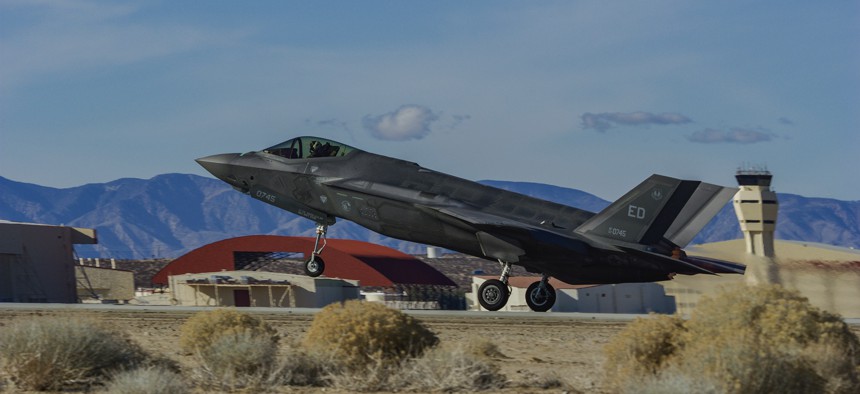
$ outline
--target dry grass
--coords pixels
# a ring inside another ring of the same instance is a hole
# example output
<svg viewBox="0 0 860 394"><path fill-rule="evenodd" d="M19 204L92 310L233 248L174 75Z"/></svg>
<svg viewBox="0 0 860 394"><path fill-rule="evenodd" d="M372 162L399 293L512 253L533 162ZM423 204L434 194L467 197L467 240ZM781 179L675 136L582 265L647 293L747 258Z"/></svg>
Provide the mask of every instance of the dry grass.
<svg viewBox="0 0 860 394"><path fill-rule="evenodd" d="M278 373L276 369L276 346L271 337L250 330L221 336L208 346L198 350L197 357L199 365L194 371L195 380L199 386L207 389L230 390L242 389L258 391L272 387L279 384Z"/></svg>
<svg viewBox="0 0 860 394"><path fill-rule="evenodd" d="M56 390L85 387L89 386L97 382L107 374L118 369L132 367L141 363L147 358L144 352L122 334L103 328L94 322L74 319L56 318L43 318L19 321L4 328L0 341L0 363L4 372L18 388L32 390Z"/></svg>
<svg viewBox="0 0 860 394"><path fill-rule="evenodd" d="M499 371L498 366L489 360L469 354L462 349L436 348L426 352L422 356L403 360L399 363L393 363L388 360L379 359L373 360L359 367L345 368L339 367L337 362L330 363L326 379L327 385L335 389L353 392L400 391L423 392L439 391L448 392L471 392L500 389L506 386L507 380Z"/></svg>
<svg viewBox="0 0 860 394"><path fill-rule="evenodd" d="M137 369L124 371L114 374L111 379L104 388L104 392L109 393L138 394L181 394L189 392L189 388L181 375L166 368L158 366L150 366Z"/></svg>
<svg viewBox="0 0 860 394"><path fill-rule="evenodd" d="M461 348L453 349L438 348L425 353L422 357L410 360L401 367L401 371L396 375L401 387L409 390L423 392L435 391L458 392L468 392L498 389L504 387L506 383L506 378L500 374L497 366L485 358L471 354Z"/></svg>

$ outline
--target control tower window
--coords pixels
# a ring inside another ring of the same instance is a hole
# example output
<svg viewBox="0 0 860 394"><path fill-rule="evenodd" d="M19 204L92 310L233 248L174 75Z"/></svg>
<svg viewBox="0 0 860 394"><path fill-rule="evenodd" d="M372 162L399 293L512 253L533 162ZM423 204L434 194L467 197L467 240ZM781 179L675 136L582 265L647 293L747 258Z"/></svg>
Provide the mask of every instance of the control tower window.
<svg viewBox="0 0 860 394"><path fill-rule="evenodd" d="M341 157L346 155L355 150L355 148L337 142L316 137L298 137L266 149L263 152L283 157L289 159L303 159L333 157Z"/></svg>

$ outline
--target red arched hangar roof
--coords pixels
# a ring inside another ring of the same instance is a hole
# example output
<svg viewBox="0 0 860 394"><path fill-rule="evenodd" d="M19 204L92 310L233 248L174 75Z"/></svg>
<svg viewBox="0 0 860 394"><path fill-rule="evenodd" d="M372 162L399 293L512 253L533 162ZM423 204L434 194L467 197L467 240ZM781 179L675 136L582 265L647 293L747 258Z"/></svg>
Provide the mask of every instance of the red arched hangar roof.
<svg viewBox="0 0 860 394"><path fill-rule="evenodd" d="M324 276L358 280L361 286L377 286L388 287L397 284L414 284L456 286L454 282L434 268L409 255L387 247L359 241L339 239L329 239L321 255L325 263ZM216 272L223 270L235 270L234 252L288 252L303 253L306 259L314 245L314 238L264 235L255 235L227 239L209 244L194 250L178 258L167 265L152 278L153 284L167 285L168 276L189 273Z"/></svg>

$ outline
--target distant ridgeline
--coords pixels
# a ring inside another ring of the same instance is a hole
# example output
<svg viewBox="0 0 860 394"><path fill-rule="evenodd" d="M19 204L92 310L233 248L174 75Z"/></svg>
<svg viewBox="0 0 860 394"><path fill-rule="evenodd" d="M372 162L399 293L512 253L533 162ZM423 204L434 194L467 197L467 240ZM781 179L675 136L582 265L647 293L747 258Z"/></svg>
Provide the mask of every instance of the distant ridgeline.
<svg viewBox="0 0 860 394"><path fill-rule="evenodd" d="M312 222L245 196L216 179L184 174L164 174L148 180L122 179L106 183L59 189L17 182L0 177L0 219L13 221L84 227L97 229L99 245L77 245L79 256L130 259L161 257L176 257L211 242L242 235L265 234L299 236L314 236L314 226ZM780 206L776 232L776 239L816 242L860 249L860 201L844 201L821 198L810 198L789 194L778 194ZM591 211L598 211L609 205L607 201L582 191L543 184L519 182L482 181L484 184ZM388 246L412 254L425 254L424 246L379 235L347 221L338 221L328 232L328 237L355 239ZM729 203L692 242L703 243L742 238L741 233L732 207Z"/></svg>

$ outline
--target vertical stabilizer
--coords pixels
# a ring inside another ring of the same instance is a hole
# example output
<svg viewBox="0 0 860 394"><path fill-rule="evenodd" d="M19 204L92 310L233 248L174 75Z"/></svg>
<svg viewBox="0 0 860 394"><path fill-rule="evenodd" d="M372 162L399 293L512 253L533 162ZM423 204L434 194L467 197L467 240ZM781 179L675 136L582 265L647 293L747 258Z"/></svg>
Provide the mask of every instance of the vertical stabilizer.
<svg viewBox="0 0 860 394"><path fill-rule="evenodd" d="M659 175L653 175L579 227L576 231L584 235L601 237L619 241L649 245L655 245L665 240L676 246L685 246L731 198L732 189L696 181L680 180Z"/></svg>

